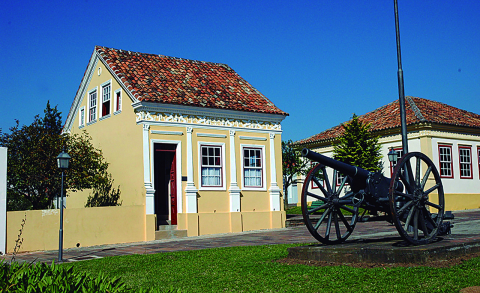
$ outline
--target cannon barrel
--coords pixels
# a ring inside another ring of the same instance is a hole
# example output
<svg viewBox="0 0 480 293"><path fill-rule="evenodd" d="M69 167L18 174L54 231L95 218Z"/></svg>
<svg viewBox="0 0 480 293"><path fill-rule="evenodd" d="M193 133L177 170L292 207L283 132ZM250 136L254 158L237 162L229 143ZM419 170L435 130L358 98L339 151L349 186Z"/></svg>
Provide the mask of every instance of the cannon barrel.
<svg viewBox="0 0 480 293"><path fill-rule="evenodd" d="M304 148L301 153L302 156L307 158L311 160L332 168L338 171L343 174L351 177L357 182L361 181L365 182L369 176L370 172L366 170L359 167L353 166L339 161L328 157L308 149Z"/></svg>

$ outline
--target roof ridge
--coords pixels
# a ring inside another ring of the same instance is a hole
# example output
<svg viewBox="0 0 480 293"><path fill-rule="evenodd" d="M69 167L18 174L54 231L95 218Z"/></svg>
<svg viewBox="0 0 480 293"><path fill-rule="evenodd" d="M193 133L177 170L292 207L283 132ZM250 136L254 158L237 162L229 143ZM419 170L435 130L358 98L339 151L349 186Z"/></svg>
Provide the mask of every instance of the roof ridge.
<svg viewBox="0 0 480 293"><path fill-rule="evenodd" d="M414 101L412 97L411 96L407 96L405 97L409 104L416 117L421 121L426 121L426 120L421 112L421 111Z"/></svg>
<svg viewBox="0 0 480 293"><path fill-rule="evenodd" d="M161 58L166 58L176 60L183 60L192 62L197 63L202 63L223 66L227 68L231 68L228 64L215 62L205 61L198 60L194 59L183 58L158 54L147 53L137 52L126 50L113 48L102 46L95 46L95 50L101 49L114 50L122 53L127 52L132 55L146 55L157 56Z"/></svg>

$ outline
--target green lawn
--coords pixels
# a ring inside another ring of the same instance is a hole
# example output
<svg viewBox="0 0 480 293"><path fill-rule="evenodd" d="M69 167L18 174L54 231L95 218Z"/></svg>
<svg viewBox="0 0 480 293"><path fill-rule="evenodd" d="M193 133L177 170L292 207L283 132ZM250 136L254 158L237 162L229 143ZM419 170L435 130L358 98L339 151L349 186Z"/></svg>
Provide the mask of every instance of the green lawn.
<svg viewBox="0 0 480 293"><path fill-rule="evenodd" d="M292 207L288 209L286 209L286 214L297 215L302 215L301 206L294 206L296 207Z"/></svg>
<svg viewBox="0 0 480 293"><path fill-rule="evenodd" d="M102 272L110 276L120 277L134 292L142 288L178 289L182 292L218 292L223 291L246 292L403 292L457 292L464 287L480 286L480 257L451 268L414 267L410 268L354 268L346 266L316 267L301 265L288 265L274 262L287 256L286 248L295 245L271 245L266 246L222 248L148 255L136 255L115 257L65 264L67 266L73 266L79 270L94 273Z"/></svg>

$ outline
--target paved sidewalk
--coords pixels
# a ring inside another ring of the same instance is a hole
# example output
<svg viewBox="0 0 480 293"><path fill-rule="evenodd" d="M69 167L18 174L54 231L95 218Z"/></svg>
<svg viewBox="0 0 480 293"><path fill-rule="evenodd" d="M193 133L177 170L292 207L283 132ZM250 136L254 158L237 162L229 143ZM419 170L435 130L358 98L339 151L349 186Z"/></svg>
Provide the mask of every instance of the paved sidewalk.
<svg viewBox="0 0 480 293"><path fill-rule="evenodd" d="M137 254L148 254L177 251L195 250L222 247L245 246L297 243L318 243L310 234L304 226L270 230L251 231L247 232L209 235L183 238L178 239L158 240L147 242L107 245L79 248L64 249L63 255L64 261L76 261L114 256ZM456 218L450 221L454 224L451 237L458 239L480 239L480 209L453 212ZM399 237L397 231L394 226L384 221L357 222L354 232L348 240L363 239L383 237ZM42 262L49 263L58 261L58 250L53 251L42 251L16 254L15 259L20 262ZM0 256L0 259L11 260L12 254Z"/></svg>

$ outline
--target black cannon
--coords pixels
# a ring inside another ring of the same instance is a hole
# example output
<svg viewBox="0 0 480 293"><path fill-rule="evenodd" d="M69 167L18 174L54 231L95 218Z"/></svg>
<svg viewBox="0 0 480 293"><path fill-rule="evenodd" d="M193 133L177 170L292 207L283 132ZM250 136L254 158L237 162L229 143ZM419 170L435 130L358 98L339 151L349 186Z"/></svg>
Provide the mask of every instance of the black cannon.
<svg viewBox="0 0 480 293"><path fill-rule="evenodd" d="M316 239L325 244L334 244L343 242L351 235L357 222L364 217L366 212L394 224L401 237L410 243L417 245L430 243L436 239L438 235L449 233L451 226L449 222L443 222L444 216L444 193L440 176L433 162L424 154L417 152L412 152L405 155L396 163L391 180L379 172L372 172L333 159L304 148L301 155L317 163L305 177L301 198L302 212L305 224L310 232ZM309 207L306 202L313 202Z"/></svg>

